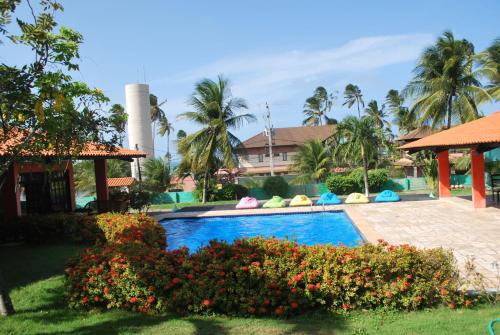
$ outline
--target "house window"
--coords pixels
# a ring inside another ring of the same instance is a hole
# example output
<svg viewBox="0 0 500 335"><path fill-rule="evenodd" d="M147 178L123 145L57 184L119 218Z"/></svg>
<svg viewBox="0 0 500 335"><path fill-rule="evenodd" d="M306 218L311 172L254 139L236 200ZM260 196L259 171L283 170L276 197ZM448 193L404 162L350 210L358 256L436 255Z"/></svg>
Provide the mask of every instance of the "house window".
<svg viewBox="0 0 500 335"><path fill-rule="evenodd" d="M264 159L263 154L258 154L258 162L263 162Z"/></svg>
<svg viewBox="0 0 500 335"><path fill-rule="evenodd" d="M283 161L287 161L288 160L287 156L287 152L284 152L282 155L282 159Z"/></svg>

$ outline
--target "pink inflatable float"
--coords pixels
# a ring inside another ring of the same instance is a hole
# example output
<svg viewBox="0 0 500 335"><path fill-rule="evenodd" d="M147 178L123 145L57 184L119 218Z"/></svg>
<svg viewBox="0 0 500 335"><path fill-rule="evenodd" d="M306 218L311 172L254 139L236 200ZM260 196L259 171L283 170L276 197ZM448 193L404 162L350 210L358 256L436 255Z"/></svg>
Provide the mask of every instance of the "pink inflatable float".
<svg viewBox="0 0 500 335"><path fill-rule="evenodd" d="M236 206L237 209L249 209L258 208L259 205L258 200L252 197L243 197L240 201Z"/></svg>

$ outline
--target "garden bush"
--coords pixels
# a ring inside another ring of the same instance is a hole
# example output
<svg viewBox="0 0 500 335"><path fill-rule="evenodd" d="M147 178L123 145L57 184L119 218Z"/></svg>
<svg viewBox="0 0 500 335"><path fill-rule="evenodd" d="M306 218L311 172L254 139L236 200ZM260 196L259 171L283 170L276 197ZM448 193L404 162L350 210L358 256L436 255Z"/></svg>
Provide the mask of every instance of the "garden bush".
<svg viewBox="0 0 500 335"><path fill-rule="evenodd" d="M221 189L217 191L215 198L217 198L214 200L233 200L240 199L248 195L248 190L245 186L238 184L234 184L230 183L228 184L224 184Z"/></svg>
<svg viewBox="0 0 500 335"><path fill-rule="evenodd" d="M368 244L351 248L340 246L303 246L287 240L253 238L237 240L232 244L214 241L192 254L185 248L169 251L145 244L138 239L133 239L126 243L114 243L102 244L86 249L81 256L72 260L66 270L66 287L70 306L80 308L118 308L153 313L175 312L183 314L212 312L233 315L270 315L283 316L303 313L309 310L320 309L342 310L383 308L403 310L414 310L444 304L453 307L464 303L464 295L458 291L459 285L458 273L451 252L440 249L419 250L408 245L392 246L384 242L374 245Z"/></svg>
<svg viewBox="0 0 500 335"><path fill-rule="evenodd" d="M54 213L52 214L38 214L28 215L17 218L6 224L0 224L0 242L4 243L24 241L30 243L36 243L59 242L63 241L73 243L94 243L98 238L102 237L102 231L96 226L96 216L80 213Z"/></svg>
<svg viewBox="0 0 500 335"><path fill-rule="evenodd" d="M276 196L274 195L280 196L286 198L288 194L289 185L288 184L284 178L280 176L270 176L265 179L263 184L263 188L266 193L269 197Z"/></svg>
<svg viewBox="0 0 500 335"><path fill-rule="evenodd" d="M331 192L338 194L348 194L354 192L364 192L364 184L363 169L355 169L346 175L333 175L327 178L326 185ZM388 180L388 171L385 169L373 169L368 171L368 180L370 192L380 192Z"/></svg>
<svg viewBox="0 0 500 335"><path fill-rule="evenodd" d="M357 182L353 178L348 175L342 175L336 174L328 177L326 181L326 185L328 189L332 192L336 194L349 194L353 192L359 192Z"/></svg>

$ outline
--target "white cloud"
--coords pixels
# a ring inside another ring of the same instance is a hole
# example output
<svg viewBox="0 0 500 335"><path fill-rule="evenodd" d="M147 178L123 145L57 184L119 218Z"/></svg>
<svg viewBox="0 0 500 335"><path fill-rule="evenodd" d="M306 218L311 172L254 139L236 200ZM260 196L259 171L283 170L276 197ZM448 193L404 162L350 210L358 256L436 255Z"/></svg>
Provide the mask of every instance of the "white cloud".
<svg viewBox="0 0 500 335"><path fill-rule="evenodd" d="M174 83L191 83L204 77L213 77L221 73L231 78L233 82L234 91L246 97L262 100L261 94L278 90L316 79L328 74L358 72L373 70L385 66L414 60L426 45L430 44L434 37L429 34L413 34L411 35L395 35L359 38L348 42L340 47L306 51L297 50L263 55L248 55L222 59L198 68L166 78L163 82Z"/></svg>

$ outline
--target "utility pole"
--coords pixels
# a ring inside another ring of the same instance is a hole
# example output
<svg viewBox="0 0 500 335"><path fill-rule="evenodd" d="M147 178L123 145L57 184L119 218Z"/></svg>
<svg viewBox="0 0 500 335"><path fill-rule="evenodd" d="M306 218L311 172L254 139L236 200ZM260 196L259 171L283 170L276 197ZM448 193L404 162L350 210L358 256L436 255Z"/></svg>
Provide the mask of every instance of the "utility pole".
<svg viewBox="0 0 500 335"><path fill-rule="evenodd" d="M272 148L272 139L274 131L271 121L271 113L268 105L266 101L266 109L267 111L266 116L267 122L265 130L265 134L268 138L269 153L270 165L270 172L271 176L274 176L274 160Z"/></svg>

